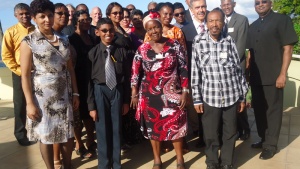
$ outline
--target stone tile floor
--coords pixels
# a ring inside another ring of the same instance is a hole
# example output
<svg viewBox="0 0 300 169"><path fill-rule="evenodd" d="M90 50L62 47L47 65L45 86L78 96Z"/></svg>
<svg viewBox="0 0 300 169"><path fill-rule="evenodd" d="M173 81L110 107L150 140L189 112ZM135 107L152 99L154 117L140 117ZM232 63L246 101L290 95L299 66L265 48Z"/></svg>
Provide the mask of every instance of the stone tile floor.
<svg viewBox="0 0 300 169"><path fill-rule="evenodd" d="M250 148L251 143L256 141L260 138L257 135L256 127L252 110L248 110L249 121L251 128L251 137L245 141L237 141L234 159L234 167L242 169L300 169L300 108L286 108L283 114L282 126L278 145L279 151L272 159L263 161L259 159L260 150ZM0 169L44 169L46 168L40 154L38 144L27 147L20 146L15 139L13 133L14 124L13 103L9 100L0 100ZM151 147L149 141L145 140L144 142L134 145L132 149L122 155L122 163L123 169L151 169L153 164ZM184 155L186 164L186 168L193 169L206 169L204 149L195 148L196 139L189 135L188 143L191 151ZM97 169L97 159L93 158L88 160L83 160L73 152L72 161L74 167L80 169ZM175 151L162 154L163 168L170 169L175 169L176 164Z"/></svg>

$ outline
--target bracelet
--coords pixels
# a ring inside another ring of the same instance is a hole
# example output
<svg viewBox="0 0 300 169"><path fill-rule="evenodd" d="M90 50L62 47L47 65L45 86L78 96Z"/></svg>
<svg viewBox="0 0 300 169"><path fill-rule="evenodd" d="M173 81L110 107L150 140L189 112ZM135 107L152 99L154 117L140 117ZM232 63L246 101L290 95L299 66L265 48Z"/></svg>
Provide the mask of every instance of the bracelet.
<svg viewBox="0 0 300 169"><path fill-rule="evenodd" d="M137 98L138 96L138 94L135 95L130 97L133 98Z"/></svg>
<svg viewBox="0 0 300 169"><path fill-rule="evenodd" d="M73 96L80 96L79 93L73 93Z"/></svg>
<svg viewBox="0 0 300 169"><path fill-rule="evenodd" d="M186 92L189 93L189 89L185 88L184 89L183 87L182 92Z"/></svg>

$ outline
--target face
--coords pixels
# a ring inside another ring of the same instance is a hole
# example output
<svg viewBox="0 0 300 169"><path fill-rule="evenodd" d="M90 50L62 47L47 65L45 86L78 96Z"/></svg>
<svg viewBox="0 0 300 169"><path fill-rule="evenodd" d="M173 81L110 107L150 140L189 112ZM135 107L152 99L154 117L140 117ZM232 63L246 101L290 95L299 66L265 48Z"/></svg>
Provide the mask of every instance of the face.
<svg viewBox="0 0 300 169"><path fill-rule="evenodd" d="M51 30L54 22L54 16L52 12L48 10L47 10L42 13L37 13L33 18L35 22L41 31L42 30Z"/></svg>
<svg viewBox="0 0 300 169"><path fill-rule="evenodd" d="M198 20L200 22L204 22L206 16L207 8L206 2L205 0L202 0L198 1L194 1L192 5L191 3L192 11L197 21Z"/></svg>
<svg viewBox="0 0 300 169"><path fill-rule="evenodd" d="M159 41L162 37L162 26L158 21L154 20L151 20L147 22L145 26L145 29L152 40L155 42Z"/></svg>
<svg viewBox="0 0 300 169"><path fill-rule="evenodd" d="M66 7L63 7L55 9L54 16L54 25L57 25L61 27L65 27L67 24L69 20L69 13L67 8Z"/></svg>
<svg viewBox="0 0 300 169"><path fill-rule="evenodd" d="M76 26L77 28L77 30L81 30L85 31L89 30L91 21L91 18L86 14L82 14L78 17L78 21Z"/></svg>
<svg viewBox="0 0 300 169"><path fill-rule="evenodd" d="M177 8L179 9L175 9L174 12L174 19L175 19L177 23L183 23L185 20L185 10L182 8Z"/></svg>
<svg viewBox="0 0 300 169"><path fill-rule="evenodd" d="M120 23L120 21L121 21L123 17L123 13L121 7L117 6L116 6L114 7L113 7L109 16L109 17L112 21L114 23Z"/></svg>
<svg viewBox="0 0 300 169"><path fill-rule="evenodd" d="M18 21L19 22L23 25L30 25L31 17L31 12L30 14L29 10L25 9L16 9L14 14Z"/></svg>
<svg viewBox="0 0 300 169"><path fill-rule="evenodd" d="M75 11L72 7L68 6L67 6L69 14L69 21L73 20L72 19L72 17Z"/></svg>
<svg viewBox="0 0 300 169"><path fill-rule="evenodd" d="M99 8L95 8L92 10L91 17L94 23L97 23L99 20L100 19L102 18L102 12Z"/></svg>
<svg viewBox="0 0 300 169"><path fill-rule="evenodd" d="M268 14L268 13L271 9L272 5L272 1L270 0L255 0L255 9L259 16L262 17L263 17Z"/></svg>
<svg viewBox="0 0 300 169"><path fill-rule="evenodd" d="M148 8L149 11L154 10L156 8L156 4L153 3L149 5Z"/></svg>
<svg viewBox="0 0 300 169"><path fill-rule="evenodd" d="M129 17L130 14L126 11L124 9L123 14L123 18L121 22L121 25L124 27L129 27L130 23L130 15Z"/></svg>
<svg viewBox="0 0 300 169"><path fill-rule="evenodd" d="M207 21L207 27L210 33L210 34L214 39L218 39L219 35L220 35L224 25L224 18L222 18L222 16L221 12L211 12L208 14Z"/></svg>
<svg viewBox="0 0 300 169"><path fill-rule="evenodd" d="M143 20L141 15L134 15L132 19L132 23L135 28L143 28L143 24L142 20Z"/></svg>
<svg viewBox="0 0 300 169"><path fill-rule="evenodd" d="M136 8L132 5L129 5L126 7L131 13L132 11L133 10Z"/></svg>
<svg viewBox="0 0 300 169"><path fill-rule="evenodd" d="M104 24L99 27L99 28L95 30L95 34L100 37L101 40L104 45L106 45L106 46L111 44L113 40L115 31L114 28L114 26L110 24Z"/></svg>
<svg viewBox="0 0 300 169"><path fill-rule="evenodd" d="M232 2L232 0L222 0L221 3L221 7L226 16L229 16L233 13L235 5L236 5L236 2Z"/></svg>
<svg viewBox="0 0 300 169"><path fill-rule="evenodd" d="M169 7L165 6L161 8L159 12L160 16L160 20L163 25L169 25L171 22L173 18L173 10Z"/></svg>

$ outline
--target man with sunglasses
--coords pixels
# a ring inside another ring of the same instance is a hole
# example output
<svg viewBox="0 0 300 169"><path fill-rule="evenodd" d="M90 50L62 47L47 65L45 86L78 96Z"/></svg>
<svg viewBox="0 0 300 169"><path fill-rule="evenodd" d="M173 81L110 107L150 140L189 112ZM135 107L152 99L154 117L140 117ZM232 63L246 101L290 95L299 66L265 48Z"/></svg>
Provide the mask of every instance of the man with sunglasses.
<svg viewBox="0 0 300 169"><path fill-rule="evenodd" d="M228 33L235 41L238 52L240 59L240 65L243 71L244 73L245 71L245 50L247 37L248 29L249 25L247 17L246 17L235 12L234 9L236 4L235 0L221 0L221 8L225 15L225 20L224 33ZM242 140L246 140L249 138L250 134L250 130L249 126L247 113L247 109L244 109L244 111L238 114L237 119L237 127L239 134L238 138Z"/></svg>
<svg viewBox="0 0 300 169"><path fill-rule="evenodd" d="M259 158L264 160L272 158L275 154L277 150L277 145L282 121L283 107L283 90L285 86L287 72L292 56L293 46L298 40L290 17L273 12L272 7L272 0L254 0L255 9L259 16L259 18L251 24L249 28L246 47L249 51L247 61L247 70L249 70L250 78L250 83L252 91L252 101L258 134L261 139L259 142L252 144L252 148L263 148Z"/></svg>
<svg viewBox="0 0 300 169"><path fill-rule="evenodd" d="M189 23L185 20L185 10L183 4L179 2L176 2L173 4L174 8L174 12L173 16L176 21L176 23L174 23L174 26L176 26L180 28L181 28Z"/></svg>
<svg viewBox="0 0 300 169"><path fill-rule="evenodd" d="M28 146L34 143L28 140L27 135L27 131L25 127L26 121L26 102L24 94L22 89L21 82L20 54L20 44L23 38L30 33L34 31L35 27L31 22L31 15L30 8L27 4L19 3L14 8L14 15L18 21L18 23L7 29L4 34L2 46L2 59L4 63L12 72L13 94L14 109L15 121L14 134L18 142L22 146Z"/></svg>

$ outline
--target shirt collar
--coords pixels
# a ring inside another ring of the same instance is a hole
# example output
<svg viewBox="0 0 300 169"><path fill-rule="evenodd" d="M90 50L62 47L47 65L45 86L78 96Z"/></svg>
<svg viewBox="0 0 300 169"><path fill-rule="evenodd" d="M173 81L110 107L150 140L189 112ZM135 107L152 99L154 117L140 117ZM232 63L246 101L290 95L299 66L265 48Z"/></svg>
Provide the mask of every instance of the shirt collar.
<svg viewBox="0 0 300 169"><path fill-rule="evenodd" d="M106 50L108 47L111 51L115 49L116 48L112 45L107 46L105 45L101 42L99 43L100 45L101 52L102 50L103 52L106 51Z"/></svg>
<svg viewBox="0 0 300 169"><path fill-rule="evenodd" d="M18 21L18 26L22 29L26 30L30 32L34 30L35 28L35 27L32 23L31 26L26 28L27 27L25 27L19 22Z"/></svg>
<svg viewBox="0 0 300 169"><path fill-rule="evenodd" d="M39 30L37 26L35 30L36 36L38 41L41 40L46 39ZM53 30L54 36L55 36L59 39L62 40L66 40L67 38L68 37L63 37L58 34Z"/></svg>
<svg viewBox="0 0 300 169"><path fill-rule="evenodd" d="M232 17L235 12L236 11L233 11L230 16L227 17L226 15L225 18L226 19L228 20L229 23Z"/></svg>
<svg viewBox="0 0 300 169"><path fill-rule="evenodd" d="M274 12L271 8L270 12L263 17L260 17L261 20L265 20L271 17L274 13Z"/></svg>
<svg viewBox="0 0 300 169"><path fill-rule="evenodd" d="M220 37L218 41L213 40L210 36L210 32L208 31L202 35L201 40L206 40L208 42L212 41L213 42L221 43L225 41L227 41L228 37L229 36L226 36L221 33Z"/></svg>

